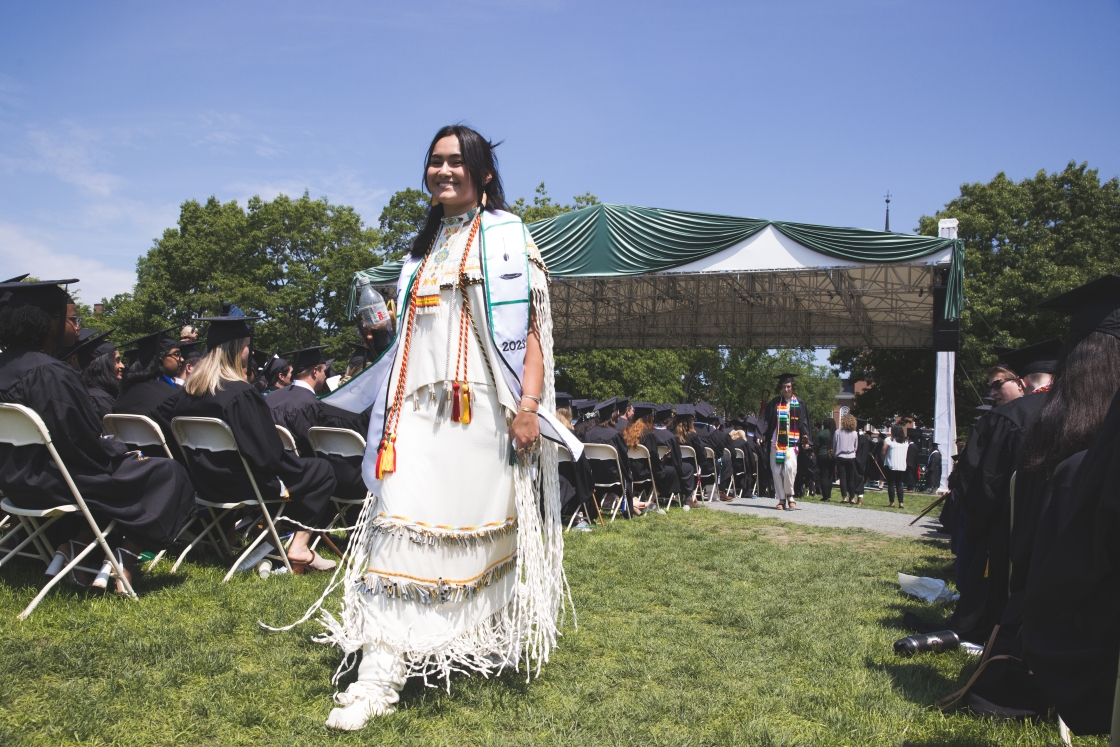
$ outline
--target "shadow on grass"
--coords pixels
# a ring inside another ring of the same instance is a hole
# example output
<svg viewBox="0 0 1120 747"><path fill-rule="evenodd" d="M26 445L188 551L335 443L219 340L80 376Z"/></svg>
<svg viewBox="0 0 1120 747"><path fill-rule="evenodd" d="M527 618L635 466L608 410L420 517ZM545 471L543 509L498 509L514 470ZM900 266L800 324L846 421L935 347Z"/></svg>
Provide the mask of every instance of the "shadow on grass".
<svg viewBox="0 0 1120 747"><path fill-rule="evenodd" d="M901 693L906 700L922 706L932 706L939 699L959 688L955 682L940 672L932 662L912 659L900 659L896 662L878 662L866 660L867 669L884 673L889 676L895 689ZM967 675L962 671L963 681L967 681ZM966 671L970 671L973 667L966 667Z"/></svg>

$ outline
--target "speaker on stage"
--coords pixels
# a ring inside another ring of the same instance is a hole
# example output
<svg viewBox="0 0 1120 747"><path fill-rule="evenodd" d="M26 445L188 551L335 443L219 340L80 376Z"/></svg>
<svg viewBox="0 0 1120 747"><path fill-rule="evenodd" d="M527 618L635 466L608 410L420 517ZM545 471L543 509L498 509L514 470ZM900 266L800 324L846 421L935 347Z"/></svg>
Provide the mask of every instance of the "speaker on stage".
<svg viewBox="0 0 1120 747"><path fill-rule="evenodd" d="M958 352L960 345L960 320L947 321L944 317L944 309L947 290L947 286L934 286L932 290L933 306L933 349L937 352Z"/></svg>

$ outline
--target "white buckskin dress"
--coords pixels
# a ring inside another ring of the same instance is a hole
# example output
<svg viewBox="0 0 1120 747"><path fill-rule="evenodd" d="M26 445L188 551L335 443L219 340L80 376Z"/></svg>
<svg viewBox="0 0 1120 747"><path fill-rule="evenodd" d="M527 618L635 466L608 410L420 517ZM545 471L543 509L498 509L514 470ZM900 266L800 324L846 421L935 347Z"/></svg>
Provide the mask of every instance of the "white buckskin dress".
<svg viewBox="0 0 1120 747"><path fill-rule="evenodd" d="M476 210L463 215L445 218L430 255L415 277L417 306L410 331L408 310L402 310L397 349L388 387L390 401L397 391L406 349L408 364L395 440L396 470L385 475L363 508L358 524L367 523L352 540L340 617L322 613L327 632L316 640L338 645L346 655L334 679L350 668L356 651L362 650L358 681L336 696L328 727L360 729L371 716L390 713L408 676L443 677L449 689L452 671L494 674L506 666L538 671L556 642L559 614L566 591L555 445L543 440L531 459L511 460L509 423L519 405L497 366L501 365L490 333L477 236L462 263ZM530 296L544 351L545 371L542 407L554 410L552 335L546 272L535 245L527 241ZM470 423L453 421L449 394L455 379L468 381L473 393ZM459 271L462 265L475 329L460 320L463 306ZM369 433L371 445L382 435Z"/></svg>

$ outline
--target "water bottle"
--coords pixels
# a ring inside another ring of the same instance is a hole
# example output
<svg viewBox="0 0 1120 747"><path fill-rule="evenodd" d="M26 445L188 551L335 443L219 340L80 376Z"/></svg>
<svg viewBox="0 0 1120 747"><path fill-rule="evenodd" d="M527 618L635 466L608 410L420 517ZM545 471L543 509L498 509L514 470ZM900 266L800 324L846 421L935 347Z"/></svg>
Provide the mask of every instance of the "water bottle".
<svg viewBox="0 0 1120 747"><path fill-rule="evenodd" d="M362 322L365 327L379 327L391 325L391 318L383 298L373 287L368 279L363 278L358 281L358 308L357 312Z"/></svg>
<svg viewBox="0 0 1120 747"><path fill-rule="evenodd" d="M960 640L957 634L951 630L912 636L896 641L894 645L894 651L900 655L911 656L919 652L927 651L937 653L953 650L959 647Z"/></svg>
<svg viewBox="0 0 1120 747"><path fill-rule="evenodd" d="M363 278L358 281L358 304L357 315L362 336L368 339L374 355L378 355L391 345L393 338L393 319L381 294L376 291L367 279Z"/></svg>

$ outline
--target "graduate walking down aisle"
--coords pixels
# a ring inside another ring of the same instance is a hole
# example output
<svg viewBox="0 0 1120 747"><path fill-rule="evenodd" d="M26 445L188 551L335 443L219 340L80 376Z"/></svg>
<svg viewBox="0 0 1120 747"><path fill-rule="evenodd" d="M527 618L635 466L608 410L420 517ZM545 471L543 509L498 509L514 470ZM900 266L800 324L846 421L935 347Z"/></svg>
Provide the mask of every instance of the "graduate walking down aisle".
<svg viewBox="0 0 1120 747"><path fill-rule="evenodd" d="M467 126L441 128L429 147L425 182L434 204L401 274L397 290L398 332L395 342L376 363L323 401L358 412L373 403L363 471L372 495L360 515L345 574L340 617L323 613L328 632L319 639L339 646L346 656L340 671L348 669L359 651L358 680L337 695L327 726L345 730L361 729L371 716L391 713L408 675L449 678L454 671L494 674L508 666L538 671L557 640L557 617L565 589L556 446L540 440L540 432L564 441L577 459L583 447L555 418L551 326L546 273L538 252L519 218L507 212L491 144Z"/></svg>

